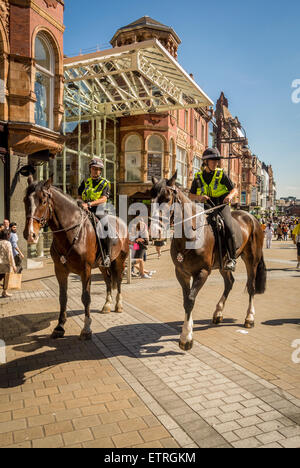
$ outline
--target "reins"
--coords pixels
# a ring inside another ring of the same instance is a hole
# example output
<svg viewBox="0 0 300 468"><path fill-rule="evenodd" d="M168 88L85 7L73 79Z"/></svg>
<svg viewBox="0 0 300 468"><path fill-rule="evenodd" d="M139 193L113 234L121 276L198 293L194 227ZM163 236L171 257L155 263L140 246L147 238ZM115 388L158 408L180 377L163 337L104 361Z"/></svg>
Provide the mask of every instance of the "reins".
<svg viewBox="0 0 300 468"><path fill-rule="evenodd" d="M52 245L56 253L59 257L62 264L65 265L67 262L67 258L72 250L75 244L78 240L81 230L85 222L88 217L88 213L85 217L84 215L84 211L78 207L80 209L81 217L80 222L75 224L70 227L65 228L56 230L51 230L54 235L60 233L64 232L68 232L78 227L78 229L71 243L71 245L68 251L65 255L61 255L58 251L56 247L54 241L54 237ZM45 212L41 218L34 216L27 216L27 219L31 219L35 220L39 223L41 228L43 228L51 218L53 214L53 208L50 203L52 196L50 192L46 192L47 196L47 206Z"/></svg>

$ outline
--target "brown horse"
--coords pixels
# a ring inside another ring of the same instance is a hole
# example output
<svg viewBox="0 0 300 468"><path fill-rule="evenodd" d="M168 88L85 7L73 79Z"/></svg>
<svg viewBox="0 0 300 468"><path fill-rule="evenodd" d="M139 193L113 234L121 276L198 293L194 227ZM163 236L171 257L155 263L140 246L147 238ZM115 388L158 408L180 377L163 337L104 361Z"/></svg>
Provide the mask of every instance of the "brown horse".
<svg viewBox="0 0 300 468"><path fill-rule="evenodd" d="M151 192L154 202L169 208L169 213L174 214L175 207L181 211L182 227L188 218L193 218L191 229L182 229L183 235L177 239L174 235L171 245L171 256L175 266L176 276L182 288L184 301L185 319L179 345L181 349L188 350L192 348L193 342L193 327L192 312L197 295L214 269L219 269L225 283L225 290L216 307L212 321L214 325L223 322L223 310L228 296L233 286L234 280L232 273L221 268L219 258L219 251L212 228L207 222L207 215L201 215L201 221L200 230L202 234L196 248L192 249L187 248L187 242L196 239L198 229L195 224L196 205L179 190L175 184L177 173L169 180L162 180L152 179L153 185ZM248 279L247 288L249 295L249 305L245 322L245 328L254 327L254 321L255 311L253 301L254 295L264 293L266 285L266 269L263 256L263 249L264 235L259 223L255 217L244 211L232 211L234 227L239 241L237 256L241 256L246 266ZM184 234L189 231L188 237Z"/></svg>
<svg viewBox="0 0 300 468"><path fill-rule="evenodd" d="M28 186L24 200L26 213L26 221L24 233L24 237L30 245L38 242L40 228L48 224L54 234L50 252L55 266L55 272L59 285L60 314L58 324L52 334L53 339L63 337L65 332L64 327L67 317L66 309L67 305L67 295L68 277L71 272L80 276L82 283L82 300L85 310L85 325L80 335L81 339L91 339L90 297L91 277L91 272L93 268L99 267L104 277L107 292L106 301L101 313L110 313L112 306L112 289L118 289L115 312L122 312L121 282L125 266L125 261L129 252L129 244L127 227L121 219L109 215L108 220L115 223L116 231L116 237L113 243L111 255L111 268L104 268L99 265L97 252L98 248L97 236L87 213L79 207L75 200L52 185L52 178L45 182L33 182L32 177L28 177Z"/></svg>

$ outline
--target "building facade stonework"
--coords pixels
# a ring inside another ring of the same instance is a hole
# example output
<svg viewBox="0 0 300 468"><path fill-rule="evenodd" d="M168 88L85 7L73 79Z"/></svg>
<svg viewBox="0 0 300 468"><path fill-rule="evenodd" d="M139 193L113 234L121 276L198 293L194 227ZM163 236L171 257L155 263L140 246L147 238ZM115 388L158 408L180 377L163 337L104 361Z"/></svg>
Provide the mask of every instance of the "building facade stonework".
<svg viewBox="0 0 300 468"><path fill-rule="evenodd" d="M213 113L208 109L184 109L171 111L161 114L157 113L134 116L123 117L119 119L120 138L120 145L118 183L119 194L125 194L132 197L138 193L147 193L151 187L152 176L159 178L168 178L177 171L178 177L177 181L185 188L189 188L196 172L200 169L202 155L208 144L208 125ZM174 30L148 17L144 17L118 30L110 42L115 47L131 44L156 38L164 46L173 57L177 60L177 49L181 42ZM135 171L133 165L140 167Z"/></svg>
<svg viewBox="0 0 300 468"><path fill-rule="evenodd" d="M20 234L24 225L24 207L23 203L24 191L27 184L26 179L20 175L19 170L29 163L36 165L54 156L62 150L64 142L61 130L64 112L63 101L63 34L65 29L63 22L64 4L63 0L0 0L0 43L2 60L0 66L1 93L0 112L0 157L0 182L1 196L7 201L0 205L0 219L5 217L18 223Z"/></svg>

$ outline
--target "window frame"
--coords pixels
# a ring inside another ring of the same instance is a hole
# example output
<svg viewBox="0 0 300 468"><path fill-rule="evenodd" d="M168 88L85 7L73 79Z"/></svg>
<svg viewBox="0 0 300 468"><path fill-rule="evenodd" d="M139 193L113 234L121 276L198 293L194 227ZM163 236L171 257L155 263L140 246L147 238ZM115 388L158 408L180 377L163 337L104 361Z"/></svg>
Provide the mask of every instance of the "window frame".
<svg viewBox="0 0 300 468"><path fill-rule="evenodd" d="M37 63L35 65L35 79L34 83L36 83L36 78L37 72L48 77L50 82L49 87L49 113L48 117L49 121L47 126L41 125L35 122L36 125L43 128L47 128L53 131L54 127L54 110L55 104L54 106L55 96L55 52L50 40L44 32L39 32L35 38L35 61L36 59L36 42L38 38L47 49L49 54L50 61L50 65L49 70L45 68Z"/></svg>
<svg viewBox="0 0 300 468"><path fill-rule="evenodd" d="M125 173L125 182L132 183L141 183L142 181L142 144L140 138L138 134L131 134L133 135L128 135L125 141L124 149L125 149L124 153ZM139 155L140 165L135 167L140 170L139 171L139 179L137 180L128 180L127 159L131 154L131 156L135 155L135 156ZM137 148L132 150L127 150L128 141L133 137L136 137L139 144Z"/></svg>
<svg viewBox="0 0 300 468"><path fill-rule="evenodd" d="M150 136L147 142L147 180L148 182L151 181L151 178L149 178L149 155L154 155L152 156L158 155L160 156L161 162L161 171L160 178L164 177L163 176L163 169L164 149L164 143L163 139L158 135L154 134ZM149 149L151 137L152 138L154 137L160 139L161 145L160 151L156 150L153 150Z"/></svg>

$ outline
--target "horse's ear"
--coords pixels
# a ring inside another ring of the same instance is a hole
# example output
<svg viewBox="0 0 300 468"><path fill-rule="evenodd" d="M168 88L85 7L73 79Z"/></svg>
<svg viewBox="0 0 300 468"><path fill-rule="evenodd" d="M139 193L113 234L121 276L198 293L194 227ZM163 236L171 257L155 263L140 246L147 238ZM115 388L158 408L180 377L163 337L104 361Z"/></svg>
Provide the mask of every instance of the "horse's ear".
<svg viewBox="0 0 300 468"><path fill-rule="evenodd" d="M28 186L32 185L34 180L32 175L30 175L27 179Z"/></svg>
<svg viewBox="0 0 300 468"><path fill-rule="evenodd" d="M45 182L43 188L45 188L47 191L53 183L53 174L52 174L49 179Z"/></svg>
<svg viewBox="0 0 300 468"><path fill-rule="evenodd" d="M177 178L177 169L176 171L172 177L167 181L167 186L171 186L171 187L175 186L175 185Z"/></svg>
<svg viewBox="0 0 300 468"><path fill-rule="evenodd" d="M152 181L153 185L156 185L159 181L156 177L152 177Z"/></svg>

